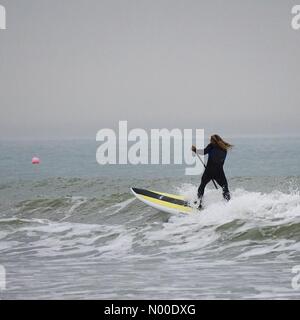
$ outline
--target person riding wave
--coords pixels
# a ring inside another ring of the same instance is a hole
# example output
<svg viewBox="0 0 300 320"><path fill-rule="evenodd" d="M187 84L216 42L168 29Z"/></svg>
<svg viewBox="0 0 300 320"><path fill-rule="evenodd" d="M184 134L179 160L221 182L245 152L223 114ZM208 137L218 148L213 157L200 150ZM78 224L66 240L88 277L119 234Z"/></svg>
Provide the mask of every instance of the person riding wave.
<svg viewBox="0 0 300 320"><path fill-rule="evenodd" d="M219 135L215 134L211 136L210 142L204 150L198 149L193 145L192 147L192 151L199 154L204 155L208 154L208 159L206 167L204 172L202 176L201 183L198 189L199 207L197 208L202 209L202 200L204 192L206 186L211 180L215 180L222 188L223 192L223 196L225 200L229 201L231 198L226 177L224 172L223 165L224 165L228 150L234 146L225 141L219 136Z"/></svg>

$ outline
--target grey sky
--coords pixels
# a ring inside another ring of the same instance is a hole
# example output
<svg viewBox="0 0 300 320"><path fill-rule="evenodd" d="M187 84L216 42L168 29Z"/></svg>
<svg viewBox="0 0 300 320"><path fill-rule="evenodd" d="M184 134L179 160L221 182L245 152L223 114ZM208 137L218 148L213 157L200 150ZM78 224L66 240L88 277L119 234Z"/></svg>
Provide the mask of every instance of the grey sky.
<svg viewBox="0 0 300 320"><path fill-rule="evenodd" d="M7 30L0 30L0 138L16 138L95 137L97 131L104 127L115 127L119 120L129 120L129 127L158 128L205 128L208 133L215 132L222 134L300 134L299 120L300 116L300 32L291 28L291 9L298 1L280 0L228 0L224 1L206 0L46 0L0 0L7 10Z"/></svg>

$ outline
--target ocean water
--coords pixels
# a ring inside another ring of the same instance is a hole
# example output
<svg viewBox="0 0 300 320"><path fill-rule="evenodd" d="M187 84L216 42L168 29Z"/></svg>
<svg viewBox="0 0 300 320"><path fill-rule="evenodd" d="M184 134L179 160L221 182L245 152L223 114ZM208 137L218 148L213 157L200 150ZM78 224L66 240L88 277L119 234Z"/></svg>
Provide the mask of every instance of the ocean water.
<svg viewBox="0 0 300 320"><path fill-rule="evenodd" d="M232 138L235 147L228 156L225 168L233 198L229 203L223 202L220 190L214 190L212 185L208 185L205 197L205 209L199 213L172 215L160 212L141 203L131 195L129 188L133 186L186 195L194 197L201 177L184 175L184 166L173 165L101 166L96 163L97 142L86 140L52 141L0 141L0 264L6 269L6 290L0 290L0 298L7 299L300 299L300 290L292 286L293 277L292 268L300 264L300 138L257 137L247 138ZM31 166L31 159L35 154L41 158L41 165Z"/></svg>

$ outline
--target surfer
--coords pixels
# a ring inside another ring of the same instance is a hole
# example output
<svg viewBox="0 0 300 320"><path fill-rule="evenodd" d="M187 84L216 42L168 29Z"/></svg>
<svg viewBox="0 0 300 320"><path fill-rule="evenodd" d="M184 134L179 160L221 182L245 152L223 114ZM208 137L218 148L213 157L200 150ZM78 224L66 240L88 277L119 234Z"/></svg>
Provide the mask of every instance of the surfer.
<svg viewBox="0 0 300 320"><path fill-rule="evenodd" d="M210 142L204 150L196 148L193 144L192 151L199 154L204 155L208 154L208 159L206 167L204 172L202 176L201 183L198 189L199 207L197 208L202 209L202 200L204 192L206 186L211 180L215 180L222 188L223 192L223 196L225 200L229 201L231 197L228 187L228 183L224 171L223 166L227 155L227 151L233 146L222 139L219 135L216 134L211 136Z"/></svg>

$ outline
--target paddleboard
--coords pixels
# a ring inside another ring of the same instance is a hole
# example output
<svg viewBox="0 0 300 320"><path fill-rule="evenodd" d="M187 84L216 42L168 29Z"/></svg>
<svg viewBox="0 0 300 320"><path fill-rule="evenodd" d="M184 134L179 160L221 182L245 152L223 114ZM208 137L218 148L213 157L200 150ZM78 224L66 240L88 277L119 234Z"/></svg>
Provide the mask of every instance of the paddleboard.
<svg viewBox="0 0 300 320"><path fill-rule="evenodd" d="M176 195L149 190L136 188L131 188L131 192L135 195L136 198L148 205L158 210L169 213L187 213L197 212L198 210L192 207L186 199L185 201L185 197L180 195Z"/></svg>

